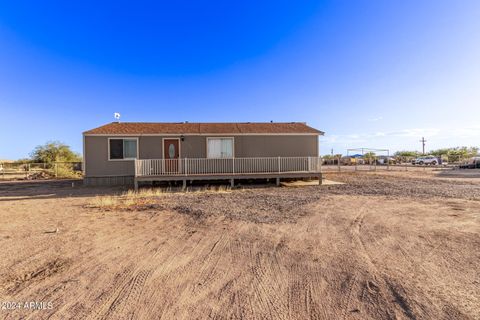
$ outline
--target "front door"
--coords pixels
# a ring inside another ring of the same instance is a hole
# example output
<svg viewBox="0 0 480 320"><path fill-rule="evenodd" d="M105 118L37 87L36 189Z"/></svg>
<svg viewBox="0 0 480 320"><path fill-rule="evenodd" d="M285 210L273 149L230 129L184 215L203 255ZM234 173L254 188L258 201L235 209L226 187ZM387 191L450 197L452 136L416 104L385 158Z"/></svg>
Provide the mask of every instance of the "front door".
<svg viewBox="0 0 480 320"><path fill-rule="evenodd" d="M178 173L179 163L178 165L179 153L179 139L164 139L164 144L163 148L164 156L164 162L165 173Z"/></svg>

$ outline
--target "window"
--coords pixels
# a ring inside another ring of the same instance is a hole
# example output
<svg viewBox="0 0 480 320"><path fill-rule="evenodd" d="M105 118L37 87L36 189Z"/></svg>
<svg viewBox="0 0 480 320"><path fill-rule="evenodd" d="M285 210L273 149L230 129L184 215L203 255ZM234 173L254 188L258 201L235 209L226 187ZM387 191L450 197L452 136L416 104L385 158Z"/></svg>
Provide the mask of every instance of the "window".
<svg viewBox="0 0 480 320"><path fill-rule="evenodd" d="M207 158L233 158L233 138L207 138Z"/></svg>
<svg viewBox="0 0 480 320"><path fill-rule="evenodd" d="M120 160L137 159L137 139L109 139L109 160Z"/></svg>

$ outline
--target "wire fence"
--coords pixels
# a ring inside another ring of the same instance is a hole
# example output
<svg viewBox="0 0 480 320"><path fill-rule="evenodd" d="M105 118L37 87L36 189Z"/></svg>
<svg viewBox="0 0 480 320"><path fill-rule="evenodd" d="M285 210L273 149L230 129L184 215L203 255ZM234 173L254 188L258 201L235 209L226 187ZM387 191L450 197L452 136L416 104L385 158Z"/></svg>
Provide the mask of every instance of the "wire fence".
<svg viewBox="0 0 480 320"><path fill-rule="evenodd" d="M345 157L327 157L329 158L324 158L322 166L322 172L344 172L367 171L412 171L441 170L448 170L459 166L458 163L448 163L439 164L436 162L433 164L416 164L411 161L407 162L402 162L390 157L377 157L369 159Z"/></svg>
<svg viewBox="0 0 480 320"><path fill-rule="evenodd" d="M0 180L11 180L22 179L31 180L51 178L82 178L82 162L63 162L41 163L30 163L8 162L0 162Z"/></svg>
<svg viewBox="0 0 480 320"><path fill-rule="evenodd" d="M449 165L439 165L435 166L423 165L397 164L390 165L366 164L358 164L356 165L322 165L322 173L335 172L340 172L373 171L416 171L439 170L450 170L457 166Z"/></svg>

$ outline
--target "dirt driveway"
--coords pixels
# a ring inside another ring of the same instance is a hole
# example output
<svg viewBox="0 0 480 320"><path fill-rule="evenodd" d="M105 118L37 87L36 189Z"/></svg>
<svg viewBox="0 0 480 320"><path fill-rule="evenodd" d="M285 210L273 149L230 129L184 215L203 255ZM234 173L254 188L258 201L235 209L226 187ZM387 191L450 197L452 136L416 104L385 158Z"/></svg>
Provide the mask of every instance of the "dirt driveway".
<svg viewBox="0 0 480 320"><path fill-rule="evenodd" d="M30 310L20 307L13 310L0 310L0 319L191 319L218 318L277 319L480 319L480 179L446 179L419 173L354 174L328 175L329 179L348 182L344 185L297 188L256 188L227 192L169 193L156 197L155 204L134 210L103 210L90 207L95 194L108 194L119 190L72 187L70 182L0 184L0 303L9 307L5 302L44 302L42 310Z"/></svg>

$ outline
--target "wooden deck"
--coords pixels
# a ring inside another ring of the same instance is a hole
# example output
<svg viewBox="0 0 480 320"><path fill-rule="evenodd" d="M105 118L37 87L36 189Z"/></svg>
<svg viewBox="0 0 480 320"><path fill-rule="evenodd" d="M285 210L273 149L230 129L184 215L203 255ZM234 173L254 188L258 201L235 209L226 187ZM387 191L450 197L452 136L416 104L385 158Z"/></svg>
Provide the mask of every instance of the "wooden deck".
<svg viewBox="0 0 480 320"><path fill-rule="evenodd" d="M203 180L228 180L233 188L235 180L254 179L275 179L278 186L280 183L281 179L298 178L305 178L318 179L321 185L321 165L320 158L316 157L271 157L269 158L251 158L217 159L156 159L136 160L135 165L135 180L134 178L135 189L138 189L139 182L168 181L182 181L185 188L188 181Z"/></svg>

